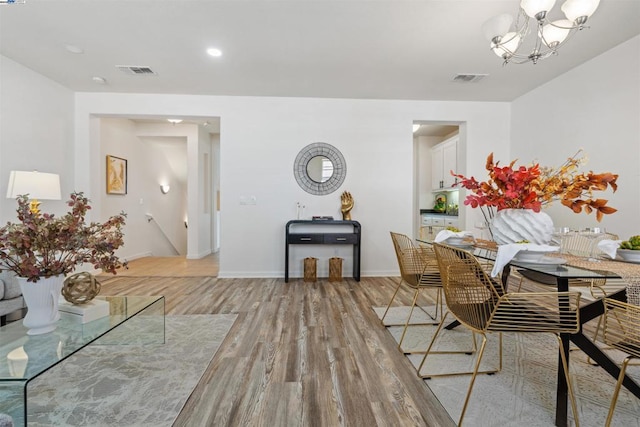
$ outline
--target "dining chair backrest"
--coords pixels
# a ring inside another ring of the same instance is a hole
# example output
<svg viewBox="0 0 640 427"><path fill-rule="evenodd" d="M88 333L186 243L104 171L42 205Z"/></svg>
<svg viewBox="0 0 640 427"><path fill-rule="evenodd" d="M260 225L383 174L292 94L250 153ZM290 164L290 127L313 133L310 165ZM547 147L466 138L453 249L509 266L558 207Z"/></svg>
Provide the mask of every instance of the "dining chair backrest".
<svg viewBox="0 0 640 427"><path fill-rule="evenodd" d="M592 249L596 248L596 252L600 251L597 248L597 243L602 240L618 240L618 235L611 233L604 233L601 235L594 238L584 236L579 233L575 233L563 238L560 252L578 256L591 256Z"/></svg>
<svg viewBox="0 0 640 427"><path fill-rule="evenodd" d="M448 309L459 321L474 330L484 330L502 293L501 286L498 282L491 280L476 257L468 251L442 244L433 244L441 274L445 298Z"/></svg>
<svg viewBox="0 0 640 427"><path fill-rule="evenodd" d="M433 249L426 247L419 247L414 244L412 239L403 234L391 232L391 236L397 258L401 276L404 281L409 285L413 287L432 285L440 286L440 276L437 262Z"/></svg>
<svg viewBox="0 0 640 427"><path fill-rule="evenodd" d="M635 357L640 357L640 306L622 302L609 298L605 298L605 311L604 340L606 344L619 349Z"/></svg>

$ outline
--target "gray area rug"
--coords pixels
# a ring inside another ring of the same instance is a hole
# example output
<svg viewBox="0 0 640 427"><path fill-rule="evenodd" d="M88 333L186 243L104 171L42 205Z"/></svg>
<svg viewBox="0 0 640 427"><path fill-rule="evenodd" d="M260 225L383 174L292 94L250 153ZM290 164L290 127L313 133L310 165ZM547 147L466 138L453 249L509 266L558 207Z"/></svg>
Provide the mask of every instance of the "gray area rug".
<svg viewBox="0 0 640 427"><path fill-rule="evenodd" d="M29 386L28 426L171 426L232 326L237 316L233 314L223 315L196 315L166 316L166 344L132 345L108 345L96 343L70 357L63 363L53 368L31 382Z"/></svg>
<svg viewBox="0 0 640 427"><path fill-rule="evenodd" d="M494 375L478 375L464 419L464 426L528 426L554 426L557 370L558 356L556 339L550 334L524 334L511 333L503 335L503 370ZM570 371L576 394L580 424L587 427L604 426L616 381L599 367L586 363L586 356L580 350L571 351ZM455 421L459 419L471 376L434 377L425 381ZM640 401L623 388L620 392L612 426L640 427ZM475 358L470 355L430 355L421 373L440 373L454 370L467 371L472 369ZM460 350L470 348L472 344L470 332L461 326L451 331L444 331L441 339L437 341L437 349ZM403 344L403 349L425 351L437 326L414 326L409 328ZM497 334L490 334L481 368L497 367L498 358ZM384 322L394 323L405 322L409 307L393 307ZM627 372L640 383L640 366L630 366ZM407 355L415 368L422 362L423 354ZM397 342L402 332L402 327L387 327ZM617 363L624 358L623 353L611 350L606 351ZM411 323L419 323L427 320L418 309ZM385 307L374 307L374 311L381 317ZM569 409L570 422L574 425L572 413ZM425 307L429 312L433 312L432 307Z"/></svg>

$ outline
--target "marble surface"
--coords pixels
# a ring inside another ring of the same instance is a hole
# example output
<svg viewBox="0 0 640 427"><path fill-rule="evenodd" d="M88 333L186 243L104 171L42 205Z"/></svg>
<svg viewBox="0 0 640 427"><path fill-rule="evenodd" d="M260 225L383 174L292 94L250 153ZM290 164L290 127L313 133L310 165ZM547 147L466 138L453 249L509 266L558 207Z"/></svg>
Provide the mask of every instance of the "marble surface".
<svg viewBox="0 0 640 427"><path fill-rule="evenodd" d="M171 426L221 344L236 319L236 314L221 315L198 315L166 316L166 344L109 345L99 342L70 357L63 363L53 368L28 384L28 426Z"/></svg>

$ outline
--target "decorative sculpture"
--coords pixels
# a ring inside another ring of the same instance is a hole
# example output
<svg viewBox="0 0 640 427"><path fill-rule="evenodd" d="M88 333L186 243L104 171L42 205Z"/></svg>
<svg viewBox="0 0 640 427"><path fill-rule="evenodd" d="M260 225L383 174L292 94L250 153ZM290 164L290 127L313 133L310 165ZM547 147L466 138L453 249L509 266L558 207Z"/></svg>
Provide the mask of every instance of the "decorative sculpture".
<svg viewBox="0 0 640 427"><path fill-rule="evenodd" d="M352 195L346 191L341 194L341 208L343 220L351 220L351 216L350 212L354 205L354 201Z"/></svg>
<svg viewBox="0 0 640 427"><path fill-rule="evenodd" d="M62 289L62 294L65 300L73 304L84 304L90 301L99 294L101 287L100 283L96 280L94 276L87 272L81 272L72 275L66 278Z"/></svg>

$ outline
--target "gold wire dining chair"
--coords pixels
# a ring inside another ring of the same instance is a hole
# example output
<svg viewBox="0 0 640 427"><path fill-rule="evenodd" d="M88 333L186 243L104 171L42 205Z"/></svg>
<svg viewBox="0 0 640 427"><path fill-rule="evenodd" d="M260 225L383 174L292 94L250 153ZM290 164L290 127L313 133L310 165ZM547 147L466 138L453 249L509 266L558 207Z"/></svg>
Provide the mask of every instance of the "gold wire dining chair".
<svg viewBox="0 0 640 427"><path fill-rule="evenodd" d="M440 244L433 244L442 277L445 300L448 309L436 331L418 369L419 376L425 362L445 323L448 314L452 314L460 323L472 332L481 336L482 340L472 372L456 372L449 375L471 374L472 376L459 420L461 426L467 408L477 374L498 372L502 367L502 332L535 333L552 333L557 339L561 362L563 366L576 425L579 424L576 404L566 358L563 350L559 333L576 333L580 330L579 311L580 292L545 292L505 293L500 284L489 277L473 254L460 249ZM480 372L479 370L487 341L487 333L499 333L499 354L498 369Z"/></svg>
<svg viewBox="0 0 640 427"><path fill-rule="evenodd" d="M622 362L620 373L615 388L606 422L607 427L611 425L621 386L623 382L628 365L631 360L640 358L640 306L623 302L609 298L604 299L605 306L603 336L605 344L613 348L620 350L628 355Z"/></svg>
<svg viewBox="0 0 640 427"><path fill-rule="evenodd" d="M399 266L401 277L381 319L384 326L405 326L398 344L398 348L403 351L402 344L409 326L438 325L438 312L442 316L443 309L442 284L436 258L432 248L416 246L410 238L403 234L390 232ZM414 291L410 311L404 323L398 324L385 324L384 321L403 283ZM433 315L427 312L418 303L418 298L422 290L435 290L435 311ZM430 317L433 322L410 323L416 306Z"/></svg>
<svg viewBox="0 0 640 427"><path fill-rule="evenodd" d="M618 235L608 232L604 232L600 235L594 238L590 238L580 234L579 232L575 232L561 239L561 245L560 252L583 257L588 257L592 255L592 250L596 252L601 252L597 248L598 242L605 239L612 240L617 240L619 239Z"/></svg>

